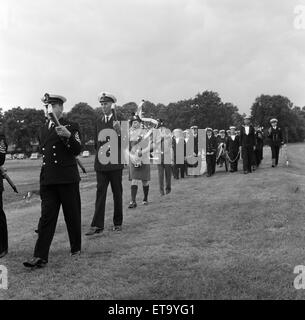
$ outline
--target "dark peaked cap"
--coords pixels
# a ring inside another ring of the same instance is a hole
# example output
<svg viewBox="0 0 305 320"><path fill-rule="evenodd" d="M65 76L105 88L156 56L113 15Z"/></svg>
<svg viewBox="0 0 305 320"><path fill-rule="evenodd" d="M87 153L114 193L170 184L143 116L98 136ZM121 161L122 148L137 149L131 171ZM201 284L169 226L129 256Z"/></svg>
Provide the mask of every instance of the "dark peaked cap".
<svg viewBox="0 0 305 320"><path fill-rule="evenodd" d="M43 103L48 104L54 104L58 103L62 104L66 102L68 100L64 97L59 95L49 94L47 92L41 100Z"/></svg>

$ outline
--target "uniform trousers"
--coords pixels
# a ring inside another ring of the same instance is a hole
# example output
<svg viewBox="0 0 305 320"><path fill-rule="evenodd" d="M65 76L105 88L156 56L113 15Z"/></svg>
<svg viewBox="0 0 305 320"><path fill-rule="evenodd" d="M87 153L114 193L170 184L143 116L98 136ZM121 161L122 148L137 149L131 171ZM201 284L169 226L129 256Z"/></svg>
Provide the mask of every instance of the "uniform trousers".
<svg viewBox="0 0 305 320"><path fill-rule="evenodd" d="M110 183L113 195L114 206L114 210L113 221L114 226L121 226L123 221L123 208L122 197L123 193L122 180L122 169L106 171L96 171L97 181L97 186L95 207L95 211L93 219L90 227L97 227L104 230L105 208L107 195L107 191L109 183Z"/></svg>
<svg viewBox="0 0 305 320"><path fill-rule="evenodd" d="M280 146L272 145L271 148L272 155L272 159L275 159L275 165L278 165L279 156Z"/></svg>
<svg viewBox="0 0 305 320"><path fill-rule="evenodd" d="M166 191L167 193L171 191L171 179L172 169L170 164L159 164L157 165L158 169L159 185L160 193L163 194L164 194L164 178L165 176Z"/></svg>
<svg viewBox="0 0 305 320"><path fill-rule="evenodd" d="M214 154L212 155L206 155L207 170L207 174L209 175L213 175L215 173L216 163L216 155Z"/></svg>
<svg viewBox="0 0 305 320"><path fill-rule="evenodd" d="M73 253L81 250L81 204L79 188L79 182L75 183L50 185L40 185L41 209L41 217L39 222L38 237L34 252L34 256L48 261L49 250L53 239L56 228L60 207L62 206L65 221L67 228L71 249L71 253Z"/></svg>
<svg viewBox="0 0 305 320"><path fill-rule="evenodd" d="M244 171L252 172L253 158L253 146L243 146L242 149L243 168Z"/></svg>
<svg viewBox="0 0 305 320"><path fill-rule="evenodd" d="M179 179L179 177L184 178L185 174L185 165L183 164L175 164L173 167L173 174L175 179ZM179 173L180 171L180 175Z"/></svg>
<svg viewBox="0 0 305 320"><path fill-rule="evenodd" d="M7 222L5 214L3 208L3 197L2 199L3 193L4 192L0 191L0 254L3 252L8 250L8 239Z"/></svg>

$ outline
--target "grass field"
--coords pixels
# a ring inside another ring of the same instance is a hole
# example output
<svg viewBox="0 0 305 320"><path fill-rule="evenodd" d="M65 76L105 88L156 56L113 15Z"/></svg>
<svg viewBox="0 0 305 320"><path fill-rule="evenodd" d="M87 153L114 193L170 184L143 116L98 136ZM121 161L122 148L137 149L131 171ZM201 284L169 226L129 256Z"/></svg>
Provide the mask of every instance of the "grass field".
<svg viewBox="0 0 305 320"><path fill-rule="evenodd" d="M305 198L305 144L289 145L289 156L290 166L286 169L283 156L277 169L270 168L270 151L266 149L262 167L253 174L245 176L240 172L228 175L221 169L211 178L190 178L173 182L172 194L161 198L158 192L157 172L152 170L152 176L149 207L140 206L134 210L126 209L129 201L130 189L126 175L124 179L124 228L122 233L117 234L107 231L100 237L92 239L83 238L83 255L76 260L70 258L66 228L61 214L51 249L48 267L42 270L30 271L23 268L22 262L32 256L36 237L34 233L40 214L40 201L36 195L27 203L21 198L26 192L38 189L39 161L8 161L6 165L12 178L20 190L22 195L14 195L7 185L4 199L9 228L9 239L10 253L0 263L6 265L9 271L9 290L0 292L0 299L305 299L305 293L301 290L294 290L294 266L305 264ZM92 218L95 198L95 176L93 170L93 158L84 161L89 173L81 182L83 232L87 230ZM112 227L112 195L108 192L106 226Z"/></svg>

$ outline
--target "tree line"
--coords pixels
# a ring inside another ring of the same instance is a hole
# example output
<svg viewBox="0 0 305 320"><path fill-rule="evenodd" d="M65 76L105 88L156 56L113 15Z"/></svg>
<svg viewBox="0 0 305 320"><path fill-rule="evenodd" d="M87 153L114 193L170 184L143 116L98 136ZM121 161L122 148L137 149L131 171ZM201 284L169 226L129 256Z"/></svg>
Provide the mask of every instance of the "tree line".
<svg viewBox="0 0 305 320"><path fill-rule="evenodd" d="M166 105L162 104L156 104L147 100L143 107L143 113L144 117L158 119L162 119L168 128L172 130L176 128L186 129L196 124L200 128L210 127L220 129L227 129L232 125L239 127L243 124L243 115L239 113L237 106L231 103L223 102L217 92L209 91L205 91L189 99L183 100ZM269 126L269 122L272 117L278 118L280 126L288 133L289 141L294 142L304 141L305 137L305 107L300 107L296 106L286 97L279 95L260 95L254 102L251 107L251 111L252 121L254 125L261 126L267 129ZM8 143L14 146L16 151L28 153L33 151L33 146L37 146L39 129L45 122L45 114L44 110L38 110L34 108L25 108L17 107L4 112L0 108L0 121L7 138ZM94 137L94 125L96 120L101 114L101 108L94 109L85 102L80 102L64 115L70 120L78 123L80 127L82 140L83 145L90 144ZM128 120L133 113L137 111L137 104L134 102L129 102L121 106L117 106L117 115L120 120Z"/></svg>

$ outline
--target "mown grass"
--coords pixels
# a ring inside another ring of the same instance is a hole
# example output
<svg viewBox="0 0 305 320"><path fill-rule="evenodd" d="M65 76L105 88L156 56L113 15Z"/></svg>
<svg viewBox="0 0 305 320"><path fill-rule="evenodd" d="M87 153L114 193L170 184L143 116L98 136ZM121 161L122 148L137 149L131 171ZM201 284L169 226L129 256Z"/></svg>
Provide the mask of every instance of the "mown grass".
<svg viewBox="0 0 305 320"><path fill-rule="evenodd" d="M40 213L40 202L36 196L28 204L18 200L6 205L10 238L10 254L0 262L9 268L9 290L0 292L3 299L304 299L304 292L293 289L294 266L305 263L305 242L304 195L305 187L304 162L305 144L289 145L289 156L290 166L286 168L282 156L281 166L275 169L270 168L270 152L266 149L263 165L256 173L246 176L240 173L226 174L221 170L212 178L189 178L173 182L173 193L164 197L159 197L156 171L152 173L150 204L146 207L140 206L135 210L125 210L124 227L122 234L115 234L107 230L102 236L94 239L83 238L83 255L76 260L70 258L66 229L61 215L51 250L48 268L36 272L23 269L22 262L31 256L36 237L34 232ZM92 171L82 184L83 232L89 226L92 217L95 197L94 176ZM108 195L106 227L112 227L112 195ZM126 209L129 199L129 181L124 177L124 203ZM141 201L142 192L140 188L139 196Z"/></svg>

